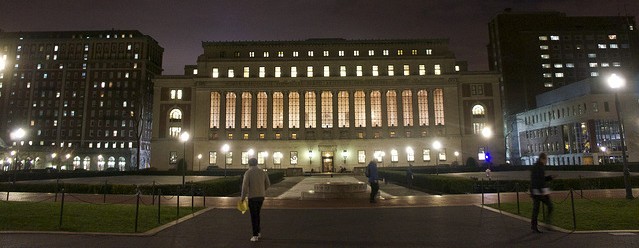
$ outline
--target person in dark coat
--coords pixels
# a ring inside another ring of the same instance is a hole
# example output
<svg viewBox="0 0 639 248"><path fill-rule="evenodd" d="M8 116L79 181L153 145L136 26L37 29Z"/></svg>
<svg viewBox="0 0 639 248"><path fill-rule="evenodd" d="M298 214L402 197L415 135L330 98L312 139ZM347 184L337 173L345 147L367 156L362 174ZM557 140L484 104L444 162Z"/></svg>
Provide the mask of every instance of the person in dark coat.
<svg viewBox="0 0 639 248"><path fill-rule="evenodd" d="M538 216L539 212L540 202L546 205L548 212L548 220L551 220L551 215L553 211L553 205L549 197L550 191L545 183L553 179L553 176L545 176L545 168L547 161L547 155L544 153L540 153L538 161L534 164L531 170L531 185L530 194L532 198L533 202L533 208L531 222L531 227L532 231L538 233L542 233L538 228Z"/></svg>
<svg viewBox="0 0 639 248"><path fill-rule="evenodd" d="M370 184L371 189L370 198L370 203L376 203L376 197L378 193L379 189L379 184L378 182L379 178L378 173L377 164L373 159L368 165L366 169L366 175Z"/></svg>

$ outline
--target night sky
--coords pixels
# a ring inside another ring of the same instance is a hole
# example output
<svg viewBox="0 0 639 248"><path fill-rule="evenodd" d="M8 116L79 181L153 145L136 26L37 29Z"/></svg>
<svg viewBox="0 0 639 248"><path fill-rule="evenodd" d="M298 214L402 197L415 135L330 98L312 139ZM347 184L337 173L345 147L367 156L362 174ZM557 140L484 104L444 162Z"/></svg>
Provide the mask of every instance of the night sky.
<svg viewBox="0 0 639 248"><path fill-rule="evenodd" d="M166 75L182 74L184 65L196 63L197 56L202 53L201 41L265 40L302 40L310 38L385 39L424 38L448 38L458 60L468 60L470 70L487 70L488 21L506 8L511 8L515 11L559 11L571 16L589 16L622 15L639 16L639 0L548 0L543 1L523 0L436 0L412 0L408 1L394 0L233 0L225 1L191 0L0 0L0 29L10 32L23 31L48 31L130 29L138 30L153 37L165 48L163 65Z"/></svg>

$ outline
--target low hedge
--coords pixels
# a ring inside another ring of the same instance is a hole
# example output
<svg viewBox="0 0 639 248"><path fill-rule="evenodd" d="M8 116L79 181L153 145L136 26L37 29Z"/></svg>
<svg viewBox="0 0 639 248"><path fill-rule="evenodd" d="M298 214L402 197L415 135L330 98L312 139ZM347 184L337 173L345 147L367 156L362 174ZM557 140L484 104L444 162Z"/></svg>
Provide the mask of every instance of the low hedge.
<svg viewBox="0 0 639 248"><path fill-rule="evenodd" d="M237 194L241 191L242 176L236 175L201 182L187 183L185 187L181 185L131 185L101 184L74 184L68 183L64 184L50 183L44 183L40 184L36 183L0 183L0 191L19 192L30 192L53 193L58 192L63 186L66 193L95 194L136 194L138 188L142 194L148 195L160 192L164 195L174 195L178 194L187 195L226 196ZM272 184L282 181L285 173L282 171L269 171L269 178Z"/></svg>

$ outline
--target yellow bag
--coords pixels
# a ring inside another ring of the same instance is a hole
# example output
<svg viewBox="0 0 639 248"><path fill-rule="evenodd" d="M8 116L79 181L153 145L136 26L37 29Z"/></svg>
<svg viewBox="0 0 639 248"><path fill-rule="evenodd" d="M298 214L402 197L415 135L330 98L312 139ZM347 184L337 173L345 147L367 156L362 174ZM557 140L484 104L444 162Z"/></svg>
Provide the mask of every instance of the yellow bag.
<svg viewBox="0 0 639 248"><path fill-rule="evenodd" d="M243 215L248 209L248 204L247 200L241 200L237 202L237 208Z"/></svg>

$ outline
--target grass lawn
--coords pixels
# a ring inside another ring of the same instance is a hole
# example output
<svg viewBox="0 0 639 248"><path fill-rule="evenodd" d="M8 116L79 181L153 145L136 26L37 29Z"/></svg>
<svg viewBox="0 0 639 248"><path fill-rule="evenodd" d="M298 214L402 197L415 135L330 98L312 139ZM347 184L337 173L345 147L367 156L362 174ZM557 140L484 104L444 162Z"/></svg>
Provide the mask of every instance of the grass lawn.
<svg viewBox="0 0 639 248"><path fill-rule="evenodd" d="M574 205L576 221L576 231L607 230L639 230L639 199L628 200L626 199L580 199L576 196ZM555 209L553 216L552 224L567 230L573 230L573 216L571 202L569 198L567 200L559 199L561 203L555 198L553 202ZM520 202L520 216L528 218L532 217L532 202L527 201L525 202ZM517 215L517 202L513 203L501 203L501 210ZM497 208L497 204L489 204L490 207ZM540 223L542 220L542 212L539 216Z"/></svg>
<svg viewBox="0 0 639 248"><path fill-rule="evenodd" d="M0 206L0 230L7 231L55 231L88 232L135 233L135 220L136 206L132 204L93 204L66 202L64 208L62 227L59 227L60 217L60 202L11 202L1 201ZM177 219L177 208L170 206L161 206L160 217L160 223L158 223L158 205L140 205L138 220L138 232L144 232ZM180 217L192 214L191 207L181 207L180 212ZM203 207L195 207L193 211L200 211Z"/></svg>

